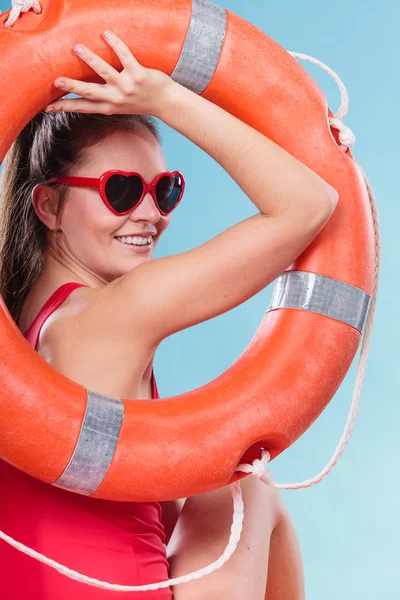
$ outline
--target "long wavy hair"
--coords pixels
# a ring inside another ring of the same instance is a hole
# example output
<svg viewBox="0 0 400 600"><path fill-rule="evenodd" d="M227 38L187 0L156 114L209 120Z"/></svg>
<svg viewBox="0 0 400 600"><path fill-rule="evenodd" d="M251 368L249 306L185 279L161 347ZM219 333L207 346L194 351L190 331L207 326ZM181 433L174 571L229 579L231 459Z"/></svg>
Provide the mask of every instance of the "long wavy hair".
<svg viewBox="0 0 400 600"><path fill-rule="evenodd" d="M48 229L37 216L31 198L34 187L38 184L45 184L58 189L59 196L57 219L59 218L68 186L57 182L48 183L51 178L73 175L74 170L85 163L85 150L116 131L131 131L136 132L142 128L149 130L160 144L161 137L156 120L150 116L117 114L113 115L75 113L71 112L47 113L41 110L24 128L12 144L6 156L2 174L0 194L0 293L13 319L17 321L24 301L32 286L43 268Z"/></svg>

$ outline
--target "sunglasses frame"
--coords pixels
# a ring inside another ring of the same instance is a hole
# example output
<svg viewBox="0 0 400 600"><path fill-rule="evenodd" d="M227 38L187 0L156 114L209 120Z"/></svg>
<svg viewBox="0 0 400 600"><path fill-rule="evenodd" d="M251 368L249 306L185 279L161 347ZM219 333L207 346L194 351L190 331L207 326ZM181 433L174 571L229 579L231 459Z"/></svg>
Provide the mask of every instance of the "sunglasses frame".
<svg viewBox="0 0 400 600"><path fill-rule="evenodd" d="M50 179L50 182L57 182L73 186L97 188L104 203L112 212L118 216L123 216L130 213L138 207L148 192L150 192L154 202L161 215L165 216L171 213L178 205L182 199L185 188L185 180L184 175L180 171L166 172L161 173L154 179L152 183L147 183L141 174L136 172L128 172L117 169L113 169L105 172L98 178L93 178L77 176L68 176ZM130 209L122 213L115 210L110 204L106 196L105 187L108 180L111 176L117 174L128 176L138 176L141 180L143 184L143 191L140 200ZM166 212L162 211L158 203L156 195L156 187L161 178L166 176L171 177L177 175L181 176L182 186L178 200L172 209Z"/></svg>

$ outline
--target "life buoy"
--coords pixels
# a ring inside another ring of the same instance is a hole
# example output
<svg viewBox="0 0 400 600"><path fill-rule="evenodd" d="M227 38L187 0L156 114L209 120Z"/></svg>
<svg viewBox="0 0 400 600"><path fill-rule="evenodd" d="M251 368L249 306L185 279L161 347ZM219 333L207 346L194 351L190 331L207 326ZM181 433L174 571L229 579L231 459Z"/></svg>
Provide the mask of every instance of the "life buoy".
<svg viewBox="0 0 400 600"><path fill-rule="evenodd" d="M329 222L305 252L276 280L271 303L251 343L233 365L213 381L186 394L147 402L102 396L81 386L56 371L29 346L1 300L0 321L0 379L0 457L30 475L52 485L98 498L127 501L162 501L208 492L245 476L235 469L242 462L259 458L261 448L267 448L272 460L299 438L316 419L335 394L350 367L359 346L374 280L374 231L367 188L360 169L347 148L341 147L337 130L329 125L326 97L305 70L274 40L235 14L202 0L177 0L161 3L157 0L117 0L106 4L91 0L41 0L42 14L29 12L10 29L3 26L9 13L0 15L1 80L0 97L0 161L21 129L45 106L61 95L52 84L60 72L74 79L101 82L70 50L79 40L118 69L116 58L100 36L107 27L124 40L142 64L169 73L175 80L212 101L276 142L326 180L339 194L339 203Z"/></svg>

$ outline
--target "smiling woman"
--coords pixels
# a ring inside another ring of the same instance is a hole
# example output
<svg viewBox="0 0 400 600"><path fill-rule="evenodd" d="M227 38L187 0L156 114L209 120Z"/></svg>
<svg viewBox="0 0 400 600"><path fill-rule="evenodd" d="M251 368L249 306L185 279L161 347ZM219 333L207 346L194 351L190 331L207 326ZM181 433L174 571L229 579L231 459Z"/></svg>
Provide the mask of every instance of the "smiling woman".
<svg viewBox="0 0 400 600"><path fill-rule="evenodd" d="M41 55L65 66L65 48L54 39L65 13L69 21L61 39L88 38L85 16L92 16L90 34L98 54L85 46L78 58L71 54L67 67L77 78L62 76L65 90L83 96L77 99L64 98L53 103L60 114L39 112L11 146L5 169L6 200L0 220L11 247L29 231L33 234L36 271L27 265L28 289L9 285L30 252L28 238L18 262L0 266L0 290L20 330L36 350L36 356L14 333L4 315L0 347L10 341L1 370L6 371L0 421L1 453L8 492L20 499L23 486L40 489L31 521L23 523L21 507L8 501L0 508L1 529L14 528L11 533L73 569L75 574L41 556L41 560L52 567L51 575L36 563L30 564L32 581L42 580L39 598L96 597L96 590L83 588L84 583L109 589L157 591L153 599L171 598L173 584L175 600L203 598L302 599L304 595L301 561L295 534L276 488L249 477L242 483L247 512L243 527L239 480L248 466L254 475L266 477L265 455L272 459L294 442L319 415L337 389L358 348L372 280L371 224L365 211L366 191L343 143L339 146L327 125L325 100L288 54L265 35L217 6L194 0L191 19L188 2L174 2L164 30L153 16L160 6L119 1L117 14L142 10L141 26L134 38L139 50L162 69L145 68L120 38L111 36L112 65L104 59L104 37L93 35L104 20L104 7L94 2L69 3L68 10L52 15L56 23L41 36ZM154 260L152 253L185 189L181 171L169 171L152 123L145 115L158 117L210 154L232 176L259 211L191 251ZM152 366L156 348L168 335L231 310L279 277L273 303L248 351L225 373L213 382L182 397L159 400ZM169 580L159 501L168 502L188 496L167 546L173 580ZM0 151L18 128L17 111L4 104L4 114L14 127L0 130ZM8 595L22 599L28 594L16 564ZM219 560L231 516L230 483L236 508L229 545ZM264 120L268 102L279 104L280 123ZM305 143L299 123L319 140L316 145ZM136 236L153 237L150 246L134 247ZM7 50L26 41L9 33ZM128 39L130 19L115 21ZM82 69L106 83L82 81ZM80 113L69 128L61 113ZM10 363L19 356L18 385ZM39 98L43 105L56 95L46 90ZM50 70L43 75L49 89L56 73ZM3 562L12 563L11 549L4 547ZM342 261L342 230L345 234L347 261ZM275 349L273 370L264 368ZM339 193L326 179L341 188L343 202L338 206ZM211 565L187 576L188 571L213 561ZM24 201L19 211L13 205L20 194ZM299 90L302 84L307 90L308 106ZM284 565L276 558L284 553L289 559ZM0 260L5 260L7 249L0 247ZM261 62L267 76L259 81ZM281 145L269 138L279 133ZM99 576L119 583L98 582ZM166 74L175 63L174 78ZM287 331L294 340L287 348ZM212 101L200 96L206 89ZM278 64L283 76L276 78Z"/></svg>
<svg viewBox="0 0 400 600"><path fill-rule="evenodd" d="M38 353L60 373L96 392L146 400L159 397L152 367L156 345L150 329L143 335L110 316L116 301L99 301L98 294L151 259L156 246L184 192L185 182L181 171L168 171L155 121L151 117L138 115L107 115L64 112L49 114L42 111L26 125L8 151L3 174L0 261L0 279L3 297L18 326ZM221 553L231 516L231 501L229 488L185 500L129 503L94 500L49 486L0 460L0 475L5 493L0 512L0 528L29 546L87 575L110 579L126 585L167 580ZM244 498L252 509L233 565L196 584L197 593L211 597L222 587L228 595L235 563L250 546L253 552L245 558L252 570L252 593L264 597L267 573L269 539L274 535L276 552L295 548L291 556L292 574L287 590L301 598L303 587L301 560L294 530L279 538L280 526L290 520L278 492L252 479L243 484ZM61 574L21 554L17 562L11 546L0 543L0 558L8 564L7 578L0 582L5 598L22 599L26 594L25 582L17 575L22 568L33 585L32 598L98 598L96 590L68 579L64 581ZM210 535L200 536L205 505L218 517L219 531L210 527ZM18 498L29 497L33 518L24 522ZM193 585L187 584L173 591L175 598L193 597ZM171 598L170 588L146 593L149 599ZM270 599L279 576L279 569L271 567L269 575ZM257 539L261 523L264 552L260 554ZM46 545L37 543L35 532L46 533ZM110 549L120 552L118 564L109 557ZM202 543L193 556L193 535ZM76 542L91 549L82 556ZM141 580L131 577L134 564ZM107 334L103 336L101 321L107 326ZM127 298L124 310L132 310ZM64 529L67 518L69 537ZM180 527L175 527L181 513Z"/></svg>

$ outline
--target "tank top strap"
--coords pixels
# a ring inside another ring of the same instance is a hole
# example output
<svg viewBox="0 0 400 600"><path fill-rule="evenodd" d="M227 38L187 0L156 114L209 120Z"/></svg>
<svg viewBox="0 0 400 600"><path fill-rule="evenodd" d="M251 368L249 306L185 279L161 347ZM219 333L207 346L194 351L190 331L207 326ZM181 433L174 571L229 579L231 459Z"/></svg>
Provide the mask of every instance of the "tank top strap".
<svg viewBox="0 0 400 600"><path fill-rule="evenodd" d="M26 331L24 336L35 350L41 329L48 317L65 301L72 291L79 287L88 287L84 284L75 282L69 282L58 287L55 291L48 299L42 307Z"/></svg>
<svg viewBox="0 0 400 600"><path fill-rule="evenodd" d="M160 398L154 373L154 368L152 371L151 381L152 383L152 399L156 399Z"/></svg>
<svg viewBox="0 0 400 600"><path fill-rule="evenodd" d="M24 336L35 350L38 341L41 329L49 316L65 301L72 291L80 287L88 287L84 284L75 282L68 282L68 283L61 285L49 298L37 314L33 321L25 332ZM152 395L152 399L159 399L159 394L155 377L154 370L152 370L151 381Z"/></svg>

